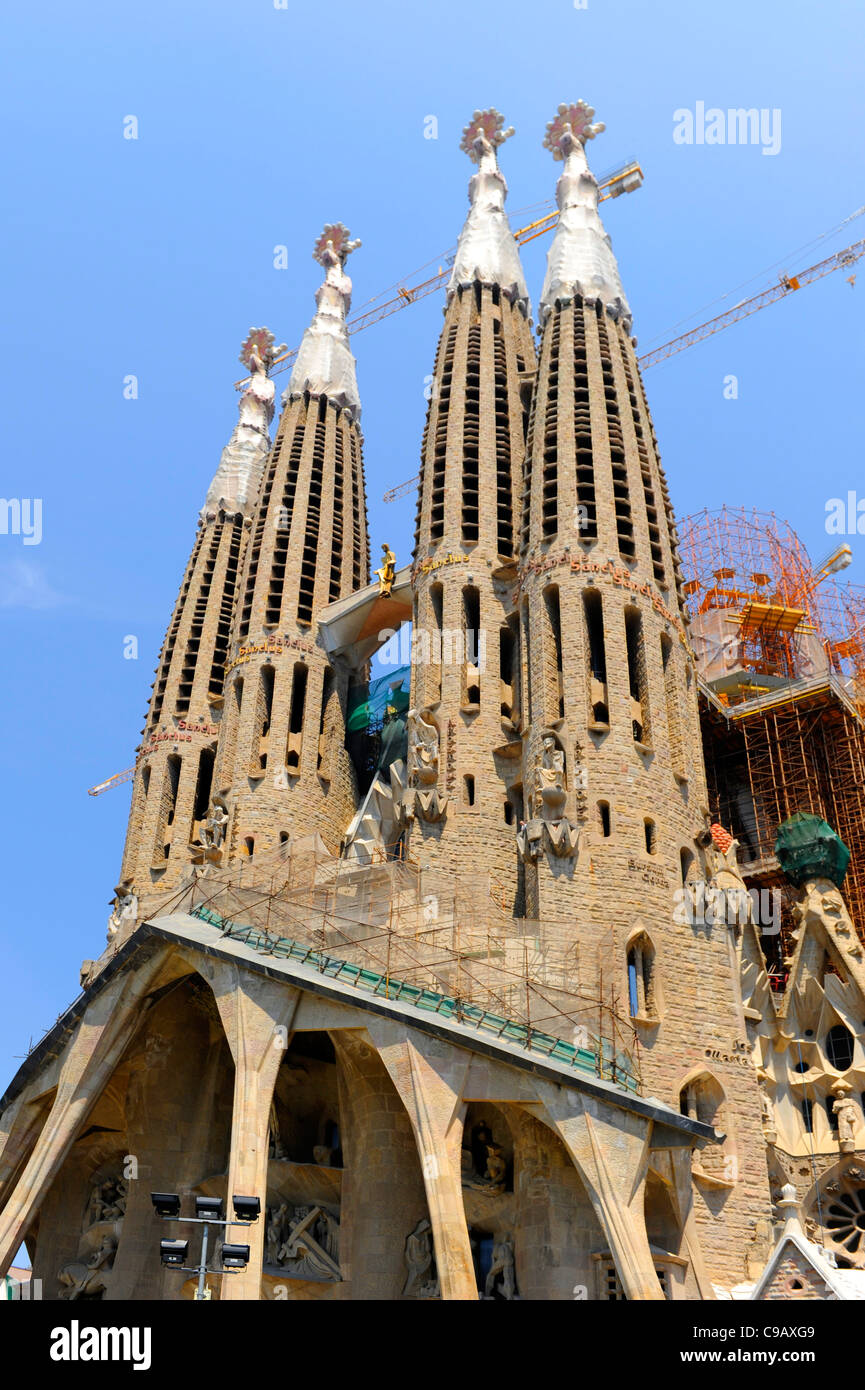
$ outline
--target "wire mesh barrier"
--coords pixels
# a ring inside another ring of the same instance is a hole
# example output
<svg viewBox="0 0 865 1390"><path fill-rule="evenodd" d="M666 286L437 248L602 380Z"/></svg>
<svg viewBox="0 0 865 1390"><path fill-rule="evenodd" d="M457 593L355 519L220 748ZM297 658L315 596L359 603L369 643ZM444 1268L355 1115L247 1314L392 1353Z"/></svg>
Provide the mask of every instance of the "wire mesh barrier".
<svg viewBox="0 0 865 1390"><path fill-rule="evenodd" d="M160 911L186 911L263 954L295 961L371 995L405 1003L640 1093L642 1089L638 1041L630 1020L620 1015L616 989L604 984L603 963L612 960L610 932L581 958L572 933L563 924L512 918L498 905L489 876L452 878L397 859L364 866L334 859L309 842L295 842L270 856L270 862L232 867L230 876L199 878Z"/></svg>

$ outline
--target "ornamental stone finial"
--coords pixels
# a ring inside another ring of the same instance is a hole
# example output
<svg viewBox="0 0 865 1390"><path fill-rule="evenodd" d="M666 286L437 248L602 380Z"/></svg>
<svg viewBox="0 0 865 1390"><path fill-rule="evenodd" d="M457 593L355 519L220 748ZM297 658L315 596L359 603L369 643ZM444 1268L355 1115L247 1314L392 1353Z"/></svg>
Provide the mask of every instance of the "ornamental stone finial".
<svg viewBox="0 0 865 1390"><path fill-rule="evenodd" d="M469 124L464 128L460 148L478 165L485 154L494 154L495 150L516 132L512 126L504 129L504 116L493 107L483 111L476 109Z"/></svg>
<svg viewBox="0 0 865 1390"><path fill-rule="evenodd" d="M543 146L551 151L555 160L563 161L578 143L584 146L586 142L605 130L605 126L603 122L591 123L596 111L581 99L575 103L563 103L559 105L557 115L547 126Z"/></svg>
<svg viewBox="0 0 865 1390"><path fill-rule="evenodd" d="M360 239L351 240L349 229L342 223L326 224L316 242L313 252L313 258L326 269L338 262L343 267L349 254L360 247L362 243Z"/></svg>
<svg viewBox="0 0 865 1390"><path fill-rule="evenodd" d="M238 360L253 373L262 371L266 376L275 358L288 349L286 343L275 345L275 335L266 327L251 327L241 349Z"/></svg>

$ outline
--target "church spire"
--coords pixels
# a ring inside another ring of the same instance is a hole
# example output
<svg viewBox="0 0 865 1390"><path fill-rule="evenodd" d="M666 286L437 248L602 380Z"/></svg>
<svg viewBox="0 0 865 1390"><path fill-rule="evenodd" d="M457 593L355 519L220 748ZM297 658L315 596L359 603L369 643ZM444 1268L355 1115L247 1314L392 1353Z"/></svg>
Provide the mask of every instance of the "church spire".
<svg viewBox="0 0 865 1390"><path fill-rule="evenodd" d="M270 448L269 428L274 412L275 387L268 374L272 361L287 348L285 344L274 346L274 334L265 327L250 329L238 359L251 373L245 383L239 403L239 418L229 441L222 453L219 465L209 489L201 516L204 521L213 519L220 508L227 511L246 511L255 501L263 470Z"/></svg>
<svg viewBox="0 0 865 1390"><path fill-rule="evenodd" d="M302 340L284 399L288 401L307 393L313 397L326 397L352 420L359 421L361 410L355 368L355 361L349 345L346 321L351 302L352 282L343 269L349 254L362 245L359 239L352 241L347 227L343 223L326 224L316 243L313 256L325 269L325 280L316 293L316 312Z"/></svg>
<svg viewBox="0 0 865 1390"><path fill-rule="evenodd" d="M460 147L478 167L469 184L470 210L459 238L455 260L447 291L449 301L460 286L477 282L499 285L514 303L520 302L528 313L529 298L516 242L510 229L504 206L508 186L498 166L496 151L514 132L513 126L503 130L504 117L493 108L483 111L476 110L464 131Z"/></svg>
<svg viewBox="0 0 865 1390"><path fill-rule="evenodd" d="M627 332L631 328L631 315L610 241L598 212L598 185L588 166L584 144L606 128L602 122L592 124L594 110L581 100L575 103L559 105L557 116L547 126L544 147L552 151L554 159L564 161L564 168L557 184L556 195L560 216L548 255L547 268L540 303L540 320L543 325L556 300L567 300L578 294L587 302L599 301L612 318L619 320Z"/></svg>

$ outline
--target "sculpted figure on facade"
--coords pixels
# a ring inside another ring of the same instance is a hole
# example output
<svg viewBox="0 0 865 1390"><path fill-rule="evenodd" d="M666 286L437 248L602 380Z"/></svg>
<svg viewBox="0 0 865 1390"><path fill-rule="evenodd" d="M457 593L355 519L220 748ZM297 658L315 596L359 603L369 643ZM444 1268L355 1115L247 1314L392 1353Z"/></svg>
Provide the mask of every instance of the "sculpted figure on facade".
<svg viewBox="0 0 865 1390"><path fill-rule="evenodd" d="M117 1242L114 1237L106 1235L99 1246L86 1261L73 1261L63 1265L57 1278L61 1286L59 1298L68 1301L76 1301L85 1296L90 1297L105 1291L107 1277L112 1269L117 1248Z"/></svg>
<svg viewBox="0 0 865 1390"><path fill-rule="evenodd" d="M381 566L373 572L379 580L379 594L386 597L391 594L396 573L396 556L387 543L382 545L382 553Z"/></svg>
<svg viewBox="0 0 865 1390"><path fill-rule="evenodd" d="M123 880L115 889L115 896L112 901L113 909L108 920L107 939L109 943L113 940L123 928L133 929L138 919L139 900L133 889L132 883L128 880Z"/></svg>
<svg viewBox="0 0 865 1390"><path fill-rule="evenodd" d="M122 1219L125 1214L128 1191L126 1182L121 1178L110 1178L105 1181L94 1185L88 1209L88 1226L105 1221L116 1221Z"/></svg>
<svg viewBox="0 0 865 1390"><path fill-rule="evenodd" d="M833 1110L838 1122L838 1135L839 1145L842 1152L854 1152L856 1145L856 1135L860 1121L860 1110L858 1104L853 1100L849 1083L839 1080L834 1083L832 1090L834 1098L832 1104Z"/></svg>
<svg viewBox="0 0 865 1390"><path fill-rule="evenodd" d="M335 1217L318 1206L297 1206L289 1219L285 1237L277 1253L276 1263L292 1277L340 1281L342 1276L338 1261L332 1251L338 1255L339 1224Z"/></svg>
<svg viewBox="0 0 865 1390"><path fill-rule="evenodd" d="M439 733L434 723L426 719L418 709L411 709L407 716L407 742L408 788L406 792L403 805L407 817L418 816L424 820L433 823L441 819L445 812L448 796L439 794L438 785L440 762Z"/></svg>
<svg viewBox="0 0 865 1390"><path fill-rule="evenodd" d="M287 1155L282 1142L276 1102L274 1098L271 1103L269 1119L269 1156L276 1161L286 1160Z"/></svg>
<svg viewBox="0 0 865 1390"><path fill-rule="evenodd" d="M425 1218L419 1221L406 1240L404 1256L408 1274L403 1290L403 1297L425 1298L438 1296L439 1290L438 1281L432 1275L433 1258L430 1221Z"/></svg>
<svg viewBox="0 0 865 1390"><path fill-rule="evenodd" d="M283 1202L277 1207L270 1207L267 1212L265 1242L265 1263L272 1266L279 1265L279 1254L284 1242L288 1228L289 1210L288 1204Z"/></svg>
<svg viewBox="0 0 865 1390"><path fill-rule="evenodd" d="M564 752L553 735L547 732L543 737L541 749L536 757L529 784L532 819L520 826L517 835L518 846L524 858L536 860L543 848L547 848L557 857L570 857L576 853L579 845L580 831L578 825L572 825L565 815L568 787Z"/></svg>
<svg viewBox="0 0 865 1390"><path fill-rule="evenodd" d="M486 1299L499 1298L511 1302L516 1296L516 1290L513 1240L508 1233L496 1238L493 1245L491 1265L485 1280L484 1295Z"/></svg>
<svg viewBox="0 0 865 1390"><path fill-rule="evenodd" d="M799 928L817 925L824 927L837 942L838 948L842 949L858 963L862 960L863 950L851 921L840 891L830 879L815 879L803 884L799 899L792 908Z"/></svg>
<svg viewBox="0 0 865 1390"><path fill-rule="evenodd" d="M199 836L200 843L207 851L218 851L222 849L226 836L229 817L226 805L220 798L214 798L200 827Z"/></svg>

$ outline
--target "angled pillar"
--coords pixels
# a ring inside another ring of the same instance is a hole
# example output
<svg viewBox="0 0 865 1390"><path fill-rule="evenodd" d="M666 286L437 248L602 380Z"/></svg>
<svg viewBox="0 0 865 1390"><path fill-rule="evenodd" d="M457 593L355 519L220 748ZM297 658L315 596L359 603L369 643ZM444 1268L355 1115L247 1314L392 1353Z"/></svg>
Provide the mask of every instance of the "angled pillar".
<svg viewBox="0 0 865 1390"><path fill-rule="evenodd" d="M651 1121L571 1091L566 1093L540 1083L537 1089L545 1110L540 1116L560 1136L578 1170L599 1221L606 1234L622 1287L629 1300L664 1300L664 1295L655 1271L646 1230L644 1212L644 1189L648 1165Z"/></svg>
<svg viewBox="0 0 865 1390"><path fill-rule="evenodd" d="M5 1273L89 1112L113 1072L144 1015L142 999L152 987L165 959L160 954L134 975L118 975L94 1000L86 1011L62 1063L54 1103L28 1161L0 1217L0 1274Z"/></svg>
<svg viewBox="0 0 865 1390"><path fill-rule="evenodd" d="M369 1025L369 1033L406 1109L413 1130L420 1158L427 1198L442 1300L477 1300L477 1288L463 1200L461 1173L461 1149L466 1106L460 1097L472 1054L417 1034L409 1041L397 1025L378 1019Z"/></svg>
<svg viewBox="0 0 865 1390"><path fill-rule="evenodd" d="M247 1228L227 1227L224 1238L227 1243L249 1244L250 1258L247 1267L239 1273L223 1275L220 1298L231 1301L260 1299L266 1220L269 1116L277 1074L287 1046L300 991L256 977L228 963L211 963L206 976L211 985L235 1065L235 1079L231 1142L226 1200L226 1217L233 1220L232 1195L258 1196L262 1205L260 1219Z"/></svg>

